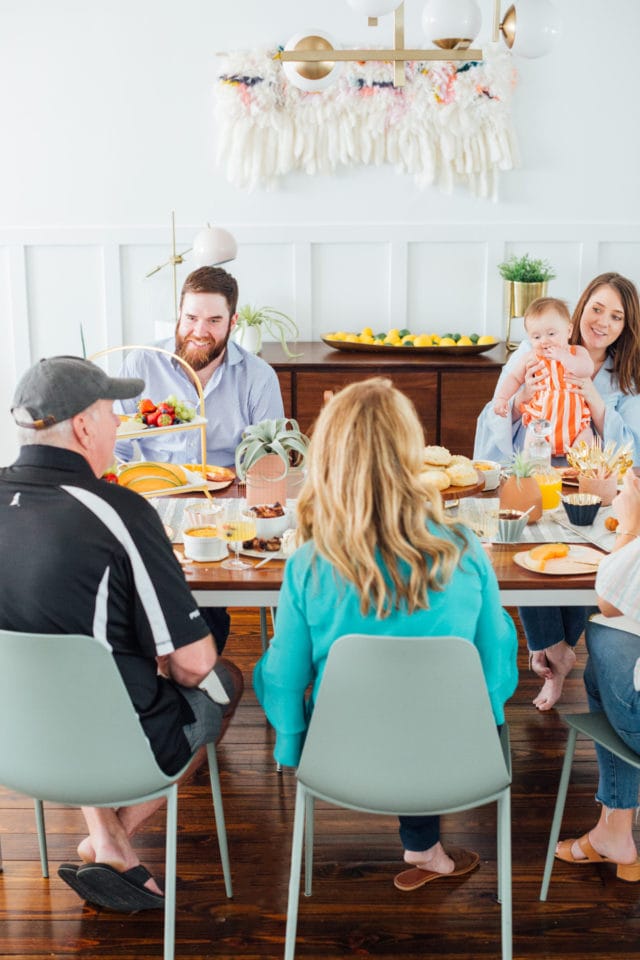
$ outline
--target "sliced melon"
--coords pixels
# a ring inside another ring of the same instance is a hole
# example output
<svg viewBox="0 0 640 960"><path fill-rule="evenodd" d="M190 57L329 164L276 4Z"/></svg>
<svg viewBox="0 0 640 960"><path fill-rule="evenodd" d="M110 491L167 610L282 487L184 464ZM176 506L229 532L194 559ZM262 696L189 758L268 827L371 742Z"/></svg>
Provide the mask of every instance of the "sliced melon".
<svg viewBox="0 0 640 960"><path fill-rule="evenodd" d="M562 543L546 543L531 549L528 554L529 563L532 568L540 572L544 570L547 562L552 559L566 557L569 552L569 545Z"/></svg>
<svg viewBox="0 0 640 960"><path fill-rule="evenodd" d="M180 465L169 463L147 462L137 462L123 467L117 476L120 484L140 491L140 487L132 485L139 480L155 480L157 486L150 489L164 489L170 486L184 486L187 482L186 474ZM158 485L160 480L165 481L162 485Z"/></svg>
<svg viewBox="0 0 640 960"><path fill-rule="evenodd" d="M132 479L125 485L130 489L141 494L153 493L169 489L179 489L182 485L167 477L145 476L140 476Z"/></svg>

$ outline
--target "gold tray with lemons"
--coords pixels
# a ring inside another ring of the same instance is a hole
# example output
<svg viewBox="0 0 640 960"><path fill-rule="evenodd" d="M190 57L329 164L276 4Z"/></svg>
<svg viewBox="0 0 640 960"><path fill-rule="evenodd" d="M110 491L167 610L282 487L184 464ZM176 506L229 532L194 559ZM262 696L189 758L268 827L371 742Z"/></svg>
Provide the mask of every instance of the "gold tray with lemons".
<svg viewBox="0 0 640 960"><path fill-rule="evenodd" d="M451 355L474 355L493 349L500 342L493 336L475 334L463 335L459 333L435 334L413 334L407 329L395 329L375 334L371 327L365 327L358 333L339 331L322 335L323 342L334 349L358 352L396 352L400 349L406 349L408 353L445 353Z"/></svg>

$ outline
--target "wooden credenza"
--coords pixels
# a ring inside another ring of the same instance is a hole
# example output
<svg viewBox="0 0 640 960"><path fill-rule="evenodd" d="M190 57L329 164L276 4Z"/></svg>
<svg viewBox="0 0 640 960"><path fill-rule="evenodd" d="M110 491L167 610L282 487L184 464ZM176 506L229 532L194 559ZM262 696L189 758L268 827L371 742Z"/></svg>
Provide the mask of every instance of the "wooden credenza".
<svg viewBox="0 0 640 960"><path fill-rule="evenodd" d="M398 355L339 351L328 347L323 342L300 342L294 349L303 356L287 359L279 344L270 343L263 346L261 356L276 370L280 383L286 415L295 418L304 432L310 432L323 402L325 390L337 391L349 384L375 376L386 376L413 401L425 428L426 441L443 445L455 453L471 456L477 416L492 395L506 356L504 343L486 353L468 357L448 356L441 354L412 356L410 348L398 348Z"/></svg>

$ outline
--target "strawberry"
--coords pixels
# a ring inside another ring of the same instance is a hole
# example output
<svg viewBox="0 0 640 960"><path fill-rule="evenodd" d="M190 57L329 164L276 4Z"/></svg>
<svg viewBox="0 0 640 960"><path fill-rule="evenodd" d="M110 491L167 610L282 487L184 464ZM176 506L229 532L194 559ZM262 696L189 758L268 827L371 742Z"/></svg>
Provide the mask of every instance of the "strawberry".
<svg viewBox="0 0 640 960"><path fill-rule="evenodd" d="M172 414L164 413L160 412L157 417L155 422L156 426L161 427L169 426L173 424L175 419Z"/></svg>
<svg viewBox="0 0 640 960"><path fill-rule="evenodd" d="M102 475L102 479L110 483L118 483L118 477L116 473L112 472L108 472Z"/></svg>
<svg viewBox="0 0 640 960"><path fill-rule="evenodd" d="M156 408L155 410L146 414L146 422L148 426L157 426L157 420L159 416L159 412Z"/></svg>
<svg viewBox="0 0 640 960"><path fill-rule="evenodd" d="M156 408L156 404L152 400L148 398L144 398L138 402L137 409L140 414L144 414L153 412Z"/></svg>

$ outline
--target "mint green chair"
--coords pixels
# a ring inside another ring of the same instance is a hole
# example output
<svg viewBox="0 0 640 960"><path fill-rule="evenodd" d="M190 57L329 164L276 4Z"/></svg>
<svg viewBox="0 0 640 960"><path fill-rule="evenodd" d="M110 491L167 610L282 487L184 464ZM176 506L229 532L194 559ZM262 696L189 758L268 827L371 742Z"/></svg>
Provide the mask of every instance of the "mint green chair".
<svg viewBox="0 0 640 960"><path fill-rule="evenodd" d="M502 959L512 960L510 794L511 772L507 725L498 734L477 649L468 641L455 637L404 637L350 635L339 638L331 648L298 769L284 960L294 960L303 843L305 839L305 895L311 895L312 878L314 798L318 798L345 808L381 814L432 815L464 811L497 800L497 859L498 899L501 903Z"/></svg>
<svg viewBox="0 0 640 960"><path fill-rule="evenodd" d="M82 806L118 807L140 803L161 796L167 798L164 925L164 960L174 960L177 818L177 781L184 771L169 777L159 768L107 643L88 636L31 634L0 630L0 729L11 730L11 736L3 737L0 749L0 783L36 799L37 822L44 876L47 860L42 801ZM219 846L227 897L232 896L229 856L215 745L206 745Z"/></svg>
<svg viewBox="0 0 640 960"><path fill-rule="evenodd" d="M555 853L560 831L578 733L582 734L632 766L640 769L640 756L625 743L613 728L604 712L569 714L562 716L562 720L569 727L569 731L553 817L539 899L546 902L552 872L555 860ZM603 627L613 632L613 628Z"/></svg>

